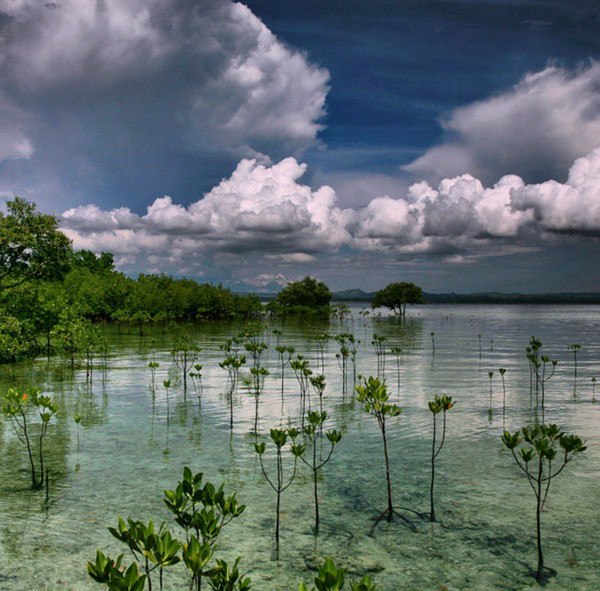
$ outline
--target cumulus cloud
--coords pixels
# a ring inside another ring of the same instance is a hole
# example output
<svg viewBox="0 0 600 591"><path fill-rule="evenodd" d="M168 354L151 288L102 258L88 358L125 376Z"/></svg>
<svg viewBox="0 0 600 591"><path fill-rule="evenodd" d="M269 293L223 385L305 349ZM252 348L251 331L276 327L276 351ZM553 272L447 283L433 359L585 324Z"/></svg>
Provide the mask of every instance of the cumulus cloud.
<svg viewBox="0 0 600 591"><path fill-rule="evenodd" d="M62 215L64 232L73 240L75 247L98 251L109 250L119 256L137 254L141 257L148 256L152 265L180 263L184 259L198 259L216 253L254 253L269 256L281 263L305 263L314 260L314 254L332 253L352 240L348 229L355 215L354 211L337 208L335 192L330 187L324 186L315 191L298 181L307 168L292 158L286 158L277 164L268 167L253 160L242 160L229 178L223 180L200 200L186 207L175 203L167 196L157 199L148 207L145 215L140 216L123 207L105 212L95 205L80 206L66 211Z"/></svg>
<svg viewBox="0 0 600 591"><path fill-rule="evenodd" d="M443 144L429 149L425 154L406 166L404 170L432 180L469 173L489 184L507 174L517 174L529 182L540 182L550 178L561 181L566 178L567 170L574 160L595 148L600 140L600 63L594 62L587 66L572 71L552 65L539 72L528 74L509 91L479 102L456 109L441 122L448 138Z"/></svg>
<svg viewBox="0 0 600 591"><path fill-rule="evenodd" d="M483 258L530 252L550 242L555 244L562 234L600 237L600 151L600 147L574 162L565 184L551 180L538 184L527 184L517 175L506 175L489 187L470 174L444 179L435 187L426 182L414 183L403 198L375 197L363 209L339 208L333 188L324 186L314 190L299 181L307 167L290 157L270 166L243 159L229 178L224 179L200 200L186 207L175 203L169 196L156 199L140 217L126 208L103 210L93 204L64 211L63 230L73 241L76 248L113 251L126 269L171 271L185 269L195 276L214 267L252 285L276 284L278 275L301 272L303 265L316 266L332 265L352 268L361 256L366 260L378 253L393 258L426 255L451 264L475 264Z"/></svg>
<svg viewBox="0 0 600 591"><path fill-rule="evenodd" d="M71 199L121 196L124 192L165 185L182 192L204 175L203 168L228 170L242 156L268 154L276 158L299 152L313 143L322 126L329 76L327 70L311 64L305 55L284 45L245 5L227 0L61 0L55 3L21 0L0 3L0 160L4 162L3 183L12 190L40 191L36 198L49 200L48 190L69 191Z"/></svg>

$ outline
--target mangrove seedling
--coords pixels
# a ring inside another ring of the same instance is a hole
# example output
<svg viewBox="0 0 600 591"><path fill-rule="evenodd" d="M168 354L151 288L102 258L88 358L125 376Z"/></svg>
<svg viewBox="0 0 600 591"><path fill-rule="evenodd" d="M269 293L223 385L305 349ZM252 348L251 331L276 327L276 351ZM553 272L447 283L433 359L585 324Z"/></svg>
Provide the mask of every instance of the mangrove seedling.
<svg viewBox="0 0 600 591"><path fill-rule="evenodd" d="M533 375L535 380L536 402L536 409L538 404L538 395L541 390L541 401L542 417L544 416L545 406L545 387L547 382L553 377L558 360L553 360L548 356L539 354L542 347L542 342L534 337L531 337L529 347L526 347L526 355L530 365L530 380ZM551 366L551 371L548 370L549 363Z"/></svg>
<svg viewBox="0 0 600 591"><path fill-rule="evenodd" d="M198 358L201 348L193 345L187 336L181 335L176 340L171 351L171 353L175 366L181 371L183 378L184 393L187 392L187 377L190 370L192 369Z"/></svg>
<svg viewBox="0 0 600 591"><path fill-rule="evenodd" d="M227 355L223 362L218 363L220 367L228 372L228 377L226 395L230 411L230 429L233 429L233 398L236 390L239 377L239 372L241 367L246 361L245 356L240 356L238 353L239 342L235 339L228 339L224 345L221 345L221 349L225 351Z"/></svg>
<svg viewBox="0 0 600 591"><path fill-rule="evenodd" d="M506 404L506 393L505 380L504 376L506 372L506 368L499 368L499 373L501 377L503 393L503 429L504 427L505 418Z"/></svg>
<svg viewBox="0 0 600 591"><path fill-rule="evenodd" d="M317 351L317 365L320 361L321 367L321 373L323 374L325 373L324 362L324 350L327 343L330 340L331 336L325 333L321 333L313 336L313 338Z"/></svg>
<svg viewBox="0 0 600 591"><path fill-rule="evenodd" d="M201 364L194 364L194 371L190 371L189 375L192 379L192 381L199 403L199 407L201 408L202 397L203 391L203 384L202 379L203 375L201 372L203 365Z"/></svg>
<svg viewBox="0 0 600 591"><path fill-rule="evenodd" d="M210 482L203 483L202 473L193 475L190 469L184 466L182 480L173 491L165 490L165 503L185 533L185 542L178 541L163 523L156 529L152 520L147 523L130 519L126 521L119 518L117 527L108 529L114 537L126 545L136 561L126 569L122 564L123 554L114 561L97 550L95 562L88 562L88 572L93 579L104 584L112 591L143 591L147 581L149 591L153 590L153 575L158 571L158 586L161 591L164 586L164 570L181 562L185 564L192 578L189 588L195 591L201 591L203 577L207 578L213 591L247 591L250 587L250 580L239 575L237 559L231 568L223 561L216 559L216 563L210 568L209 563L215 554L217 538L224 527L243 512L245 507L238 503L235 495L226 496L222 484L218 489Z"/></svg>
<svg viewBox="0 0 600 591"><path fill-rule="evenodd" d="M319 566L318 575L314 579L314 585L310 591L341 591L344 586L346 574L345 570L337 567L331 558L326 558L323 564ZM361 580L350 584L350 591L377 591L377 586L371 580L369 575L365 575ZM309 591L305 583L300 583L297 591Z"/></svg>
<svg viewBox="0 0 600 591"><path fill-rule="evenodd" d="M295 444L295 440L299 434L298 429L290 428L285 430L279 429L270 429L270 435L271 439L275 446L276 450L275 458L276 462L276 477L272 480L269 476L266 470L263 458L266 448L265 441L254 445L255 450L259 458L262 473L265 479L270 486L276 493L276 519L275 536L276 552L277 560L279 556L280 520L281 495L294 481L296 474L298 458L302 456L305 451L305 447L299 444ZM290 452L294 459L292 472L287 481L284 477L283 454L282 449L288 441L288 436L292 443L290 446Z"/></svg>
<svg viewBox="0 0 600 591"><path fill-rule="evenodd" d="M285 366L291 362L291 358L295 351L295 348L291 346L278 345L275 348L278 354L281 371L281 395L282 401L284 396L284 380Z"/></svg>
<svg viewBox="0 0 600 591"><path fill-rule="evenodd" d="M210 583L212 591L249 591L251 588L251 578L240 572L238 566L241 559L239 556L231 567L230 567L226 561L219 559L216 560L216 566L210 572Z"/></svg>
<svg viewBox="0 0 600 591"><path fill-rule="evenodd" d="M203 473L193 474L187 466L183 468L183 478L174 490L165 490L165 503L169 510L175 515L175 519L185 532L186 542L184 546L183 558L192 575L192 588L201 590L202 577L210 576L210 570L205 569L215 551L218 538L223 528L245 511L245 505L239 504L235 493L229 496L225 495L223 483L218 489L210 482L203 482Z"/></svg>
<svg viewBox="0 0 600 591"><path fill-rule="evenodd" d="M303 355L298 354L295 360L291 361L290 365L294 372L300 387L300 393L302 428L304 427L304 418L306 411L307 401L308 403L308 408L310 411L309 379L312 374L312 370L309 369L309 362Z"/></svg>
<svg viewBox="0 0 600 591"><path fill-rule="evenodd" d="M382 512L375 521L375 525L385 518L388 522L392 520L394 514L410 524L407 519L394 509L392 498L390 470L387 437L387 420L398 417L403 411L395 404L389 404L389 394L384 380L371 376L363 380L363 384L355 387L358 394L357 399L363 406L363 411L375 417L382 435L385 463L387 491L387 509Z"/></svg>
<svg viewBox="0 0 600 591"><path fill-rule="evenodd" d="M558 428L556 424L542 425L529 428L525 427L513 434L505 430L501 437L502 441L511 452L519 468L526 476L536 498L537 565L537 569L534 575L538 582L543 582L549 574L545 571L542 547L541 522L541 515L549 490L552 480L561 473L566 466L576 454L585 451L586 447L580 437L566 434ZM546 569L550 574L554 574L552 570Z"/></svg>
<svg viewBox="0 0 600 591"><path fill-rule="evenodd" d="M309 379L310 383L318 397L319 401L319 407L321 414L323 411L323 396L326 385L325 379L325 375L321 374L316 376L310 376Z"/></svg>
<svg viewBox="0 0 600 591"><path fill-rule="evenodd" d="M595 403L596 401L595 392L597 379L596 377L592 377L591 379L592 387L592 402Z"/></svg>
<svg viewBox="0 0 600 591"><path fill-rule="evenodd" d="M159 367L159 363L155 361L153 361L148 363L148 367L151 371L151 388L153 392L155 389L155 385L156 371Z"/></svg>
<svg viewBox="0 0 600 591"><path fill-rule="evenodd" d="M391 353L395 356L396 360L397 376L397 386L398 394L399 396L400 390L400 368L402 349L401 347L392 347L391 349Z"/></svg>
<svg viewBox="0 0 600 591"><path fill-rule="evenodd" d="M326 432L326 437L331 446L329 451L325 459L317 458L317 452L318 442L322 439L323 429L323 425L327 418L327 413L310 411L307 417L307 423L304 428L304 432L312 447L311 460L307 460L304 455L300 456L301 461L312 470L315 507L315 533L318 533L320 521L318 490L318 479L319 471L328 463L331 458L335 445L341 441L342 435L341 431L333 430Z"/></svg>
<svg viewBox="0 0 600 591"><path fill-rule="evenodd" d="M489 405L488 414L490 421L491 421L493 413L493 396L492 381L494 373L493 371L488 371L489 385Z"/></svg>
<svg viewBox="0 0 600 591"><path fill-rule="evenodd" d="M340 346L340 350L335 356L338 362L338 364L342 373L342 395L345 400L347 389L347 361L350 355L350 350L347 344L347 334L341 334L334 337Z"/></svg>
<svg viewBox="0 0 600 591"><path fill-rule="evenodd" d="M166 398L167 406L167 423L171 422L170 421L170 409L169 394L169 390L171 387L171 381L169 380L163 380L163 385L165 389Z"/></svg>
<svg viewBox="0 0 600 591"><path fill-rule="evenodd" d="M436 333L432 332L430 334L432 342L432 354L435 354L435 334Z"/></svg>
<svg viewBox="0 0 600 591"><path fill-rule="evenodd" d="M49 396L40 394L39 390L35 388L22 391L10 387L3 396L2 405L2 412L8 418L19 441L26 447L31 469L32 489L40 491L48 477L44 462L43 442L46 435L50 421L57 411L56 407ZM39 418L39 424L30 424L28 413L33 406ZM32 439L37 438L37 462L36 464L34 445Z"/></svg>
<svg viewBox="0 0 600 591"><path fill-rule="evenodd" d="M385 360L386 356L385 343L387 337L374 334L371 343L374 348L377 358L377 377L381 379L385 379Z"/></svg>
<svg viewBox="0 0 600 591"><path fill-rule="evenodd" d="M264 367L253 367L250 368L250 376L245 378L244 379L244 385L249 395L253 397L255 402L254 434L258 433L259 400L261 394L264 388L264 383L266 376L268 376L270 372Z"/></svg>
<svg viewBox="0 0 600 591"><path fill-rule="evenodd" d="M445 395L441 397L436 395L434 400L429 402L428 405L433 417L433 433L431 459L431 473L430 496L430 520L434 523L436 520L434 502L435 461L440 453L445 442L446 430L446 414L455 404L450 396ZM437 445L437 430L436 417L441 411L443 414L441 441Z"/></svg>
<svg viewBox="0 0 600 591"><path fill-rule="evenodd" d="M573 395L576 396L577 380L578 373L577 354L582 345L575 343L571 343L573 344L569 344L567 348L573 352L574 362L574 380Z"/></svg>

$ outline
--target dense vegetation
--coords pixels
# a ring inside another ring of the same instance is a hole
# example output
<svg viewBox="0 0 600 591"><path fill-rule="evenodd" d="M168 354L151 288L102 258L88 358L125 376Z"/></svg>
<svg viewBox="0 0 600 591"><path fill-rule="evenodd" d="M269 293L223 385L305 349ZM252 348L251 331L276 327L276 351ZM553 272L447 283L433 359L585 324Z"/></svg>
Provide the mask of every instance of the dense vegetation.
<svg viewBox="0 0 600 591"><path fill-rule="evenodd" d="M115 270L113 256L109 253L96 254L86 250L74 252L66 236L59 231L55 217L36 212L35 205L17 198L7 203L7 214L0 214L0 362L13 361L62 347L79 349L89 337L91 323L112 321L120 323L134 323L142 332L144 324L214 319L250 318L263 311L260 301L256 295L237 295L221 285L201 284L189 279L177 279L164 275L141 275L135 280Z"/></svg>

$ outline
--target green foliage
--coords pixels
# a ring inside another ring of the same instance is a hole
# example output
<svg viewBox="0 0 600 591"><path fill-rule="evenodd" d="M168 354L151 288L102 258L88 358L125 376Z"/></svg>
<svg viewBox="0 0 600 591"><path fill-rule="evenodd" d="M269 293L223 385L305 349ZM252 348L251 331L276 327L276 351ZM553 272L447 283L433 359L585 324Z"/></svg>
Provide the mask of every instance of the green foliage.
<svg viewBox="0 0 600 591"><path fill-rule="evenodd" d="M376 523L380 521L384 516L390 521L396 512L393 507L392 498L388 446L387 448L387 435L386 431L388 418L396 418L403 412L396 404L389 403L389 394L384 380L371 376L366 379L362 378L362 384L356 387L357 395L357 399L362 405L363 411L375 417L382 435L384 456L385 460L387 492L387 508L378 519Z"/></svg>
<svg viewBox="0 0 600 591"><path fill-rule="evenodd" d="M251 579L240 573L238 566L240 559L239 556L231 567L226 561L217 559L217 565L211 572L209 583L211 587L214 591L249 591L251 588Z"/></svg>
<svg viewBox="0 0 600 591"><path fill-rule="evenodd" d="M314 586L310 591L339 591L343 589L346 577L346 573L344 569L337 567L331 558L326 558L323 564L320 565L317 577L314 578ZM377 587L374 583L372 583L370 578L367 574L360 581L351 583L350 586L350 591L376 591ZM300 583L297 591L308 591L308 587L304 583Z"/></svg>
<svg viewBox="0 0 600 591"><path fill-rule="evenodd" d="M152 590L152 574L158 570L160 590L163 590L163 571L183 561L192 579L190 588L200 591L203 578L207 579L212 589L219 591L246 591L251 588L250 579L239 573L239 557L231 567L225 561L217 559L213 567L209 564L215 554L217 541L222 529L235 518L243 513L245 506L238 503L235 494L227 496L224 491L224 484L217 488L210 482L203 482L203 473L193 474L187 466L183 468L183 478L174 490L165 490L165 503L175 517L175 521L184 531L186 541L178 541L162 523L157 530L152 520L147 523L130 519L119 518L117 528L109 528L110 533L126 546L136 561L125 570L122 564L123 554L114 561L97 550L95 562L88 562L88 572L95 581L105 584L109 589L117 591L140 591L144 589L146 581Z"/></svg>
<svg viewBox="0 0 600 591"><path fill-rule="evenodd" d="M372 308L381 307L386 307L393 311L398 316L404 317L406 312L406 305L411 304L425 304L421 288L413 283L401 282L399 283L393 283L388 285L380 291L376 292L372 304Z"/></svg>
<svg viewBox="0 0 600 591"><path fill-rule="evenodd" d="M16 362L39 353L39 348L35 340L31 324L26 321L21 321L14 317L8 315L0 317L0 363Z"/></svg>
<svg viewBox="0 0 600 591"><path fill-rule="evenodd" d="M305 453L305 446L294 442L301 432L296 428L290 428L286 429L270 429L270 437L276 448L275 459L276 464L275 477L271 478L268 474L264 462L264 456L266 449L266 442L254 443L254 449L258 456L263 476L269 485L276 493L276 526L275 531L276 551L278 556L279 550L280 518L280 513L281 495L293 482L296 476L297 462ZM291 475L286 479L284 476L284 464L283 460L282 449L288 442L288 437L291 441L289 450L293 458L293 467Z"/></svg>
<svg viewBox="0 0 600 591"><path fill-rule="evenodd" d="M312 448L308 461L303 453L299 456L303 463L311 470L313 477L314 498L315 504L315 531L318 531L320 522L318 482L319 472L331 459L334 448L342 439L342 432L335 430L327 431L325 435L330 445L329 451L325 458L321 455L317 456L317 450L319 447L322 454L322 447L323 431L323 426L327 419L327 413L324 411L318 412L309 410L303 431ZM319 376L319 378L324 378L324 376ZM323 386L324 388L324 381L322 381Z"/></svg>
<svg viewBox="0 0 600 591"><path fill-rule="evenodd" d="M277 299L270 303L269 309L278 315L284 316L291 315L300 315L329 316L331 312L330 303L332 294L326 284L308 276L302 280L290 283L278 293Z"/></svg>
<svg viewBox="0 0 600 591"><path fill-rule="evenodd" d="M27 390L20 390L13 388L9 388L2 397L2 412L9 420L18 439L26 448L31 467L32 489L41 489L44 483L46 472L44 461L43 440L46 435L50 421L57 411L56 407L49 396L40 394L39 389L31 388ZM39 420L35 426L30 422L29 411L34 408ZM34 449L33 439L34 435L37 440L37 450Z"/></svg>
<svg viewBox="0 0 600 591"><path fill-rule="evenodd" d="M579 437L575 435L569 435L560 430L556 424L541 424L530 428L524 427L512 434L506 430L501 437L503 443L511 452L515 461L520 469L525 475L535 495L536 501L537 535L538 565L535 575L538 581L543 581L545 577L541 532L541 515L550 487L551 481L562 472L565 467L575 455L586 450L585 442Z"/></svg>
<svg viewBox="0 0 600 591"><path fill-rule="evenodd" d="M363 384L355 387L358 394L357 399L363 406L363 410L376 418L380 426L385 423L387 417L393 418L398 416L402 413L402 409L395 404L389 403L389 393L384 380L371 376L363 380Z"/></svg>
<svg viewBox="0 0 600 591"><path fill-rule="evenodd" d="M433 401L428 401L428 406L433 418L433 433L431 457L431 473L430 496L430 517L431 521L436 521L434 502L435 461L444 446L446 433L446 413L454 407L455 403L450 396L444 395L442 396L436 395ZM443 411L443 419L442 436L441 441L437 444L437 429L436 416Z"/></svg>
<svg viewBox="0 0 600 591"><path fill-rule="evenodd" d="M70 240L58 229L58 223L55 217L37 212L35 204L18 197L6 202L7 213L0 212L0 291L13 288L34 279L61 278L68 271L71 248Z"/></svg>

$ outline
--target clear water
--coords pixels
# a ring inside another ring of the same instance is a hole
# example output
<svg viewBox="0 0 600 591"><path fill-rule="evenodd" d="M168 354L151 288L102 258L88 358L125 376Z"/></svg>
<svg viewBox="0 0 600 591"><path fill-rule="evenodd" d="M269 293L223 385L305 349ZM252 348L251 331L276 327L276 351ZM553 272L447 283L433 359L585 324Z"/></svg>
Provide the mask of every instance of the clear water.
<svg viewBox="0 0 600 591"><path fill-rule="evenodd" d="M371 342L373 333L387 336L387 348L402 346L399 393L395 357L387 354L386 378L404 412L388 429L395 505L428 511L429 460L432 425L427 403L435 394L450 394L458 403L449 413L447 442L437 461L436 504L439 522L433 524L415 518L415 533L398 521L382 523L372 531L373 519L386 507L384 467L380 434L374 420L353 404L351 392L344 401L334 341L325 348L326 391L323 403L330 416L329 428L343 428L345 433L320 481L322 526L318 539L312 535L313 509L311 480L305 469L282 497L281 560L273 560L275 496L261 476L253 448L254 402L240 387L236 397L234 430L230 433L228 408L223 396L226 374L217 364L224 358L217 346L240 330L240 325L213 324L189 328L202 350L204 392L201 411L192 387L185 398L180 383L170 391L168 406L162 381L174 375L169 352L170 339L159 330L147 337L110 332L111 352L106 373L96 369L92 389L86 387L84 370L60 371L57 359L1 368L0 387L31 381L53 395L61 408L47 436L48 461L51 471L50 505L45 507L43 492L30 492L27 458L6 422L0 424L0 590L80 590L101 588L87 576L86 565L98 548L114 556L123 550L107 531L119 516L158 522L171 520L162 500L163 489L175 487L184 464L235 492L248 509L225 531L219 552L228 559L239 555L257 590L296 589L299 581L311 582L315 563L329 555L350 571L352 579L369 572L382 590L515 590L539 588L527 572L535 566L535 502L531 489L499 439L503 428L502 389L498 367L506 367L507 403L504 425L512 431L534 420L524 348L533 334L544 342L543 351L560 362L547 387L545 419L587 439L589 450L577 457L553 483L542 521L546 564L558 571L547 589L588 591L600 587L600 556L598 544L598 508L600 477L600 404L593 404L591 376L598 376L600 307L468 306L430 306L412 309L405 323L387 317L363 319L355 307L351 320L315 326L291 323L277 326L283 331L282 343L293 345L316 365L316 348L310 336L320 332L352 332L362 340L358 355L358 373L375 374L377 365ZM274 335L269 335L268 365L271 372L259 404L261 439L275 426L299 423L299 387L288 365L282 405ZM159 363L154 401L147 364L154 357ZM577 387L574 394L573 354L566 345L579 342ZM489 371L493 371L493 414L489 420ZM180 578L170 580L170 589L185 589L182 567ZM72 418L76 411L84 418L78 429Z"/></svg>

